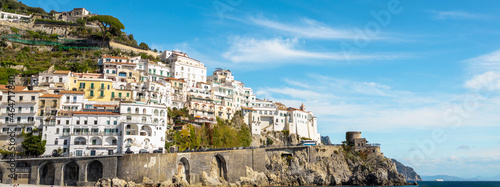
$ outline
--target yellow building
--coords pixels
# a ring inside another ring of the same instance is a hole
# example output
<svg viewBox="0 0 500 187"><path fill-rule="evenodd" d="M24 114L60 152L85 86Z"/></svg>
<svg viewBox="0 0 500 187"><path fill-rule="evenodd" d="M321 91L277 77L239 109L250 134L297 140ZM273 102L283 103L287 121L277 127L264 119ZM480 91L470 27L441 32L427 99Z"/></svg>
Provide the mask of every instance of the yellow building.
<svg viewBox="0 0 500 187"><path fill-rule="evenodd" d="M84 98L90 101L102 101L123 100L131 100L132 96L131 91L127 90L118 90L113 88L113 84L112 80L99 78L74 78L71 82L71 90L78 91L85 91Z"/></svg>

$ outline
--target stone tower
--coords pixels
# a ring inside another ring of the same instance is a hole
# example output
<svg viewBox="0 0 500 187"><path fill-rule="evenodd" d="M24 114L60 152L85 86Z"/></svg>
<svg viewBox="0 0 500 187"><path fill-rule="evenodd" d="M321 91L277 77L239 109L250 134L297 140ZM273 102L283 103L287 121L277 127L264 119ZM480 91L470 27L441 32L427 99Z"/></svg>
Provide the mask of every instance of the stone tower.
<svg viewBox="0 0 500 187"><path fill-rule="evenodd" d="M305 111L306 111L306 108L304 104L302 103L300 107L300 110Z"/></svg>

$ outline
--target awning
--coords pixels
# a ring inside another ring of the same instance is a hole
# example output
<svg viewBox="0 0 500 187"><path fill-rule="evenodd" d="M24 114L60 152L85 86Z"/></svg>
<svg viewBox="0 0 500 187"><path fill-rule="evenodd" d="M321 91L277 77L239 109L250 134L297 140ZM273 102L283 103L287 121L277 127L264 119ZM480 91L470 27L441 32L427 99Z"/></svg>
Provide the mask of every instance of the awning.
<svg viewBox="0 0 500 187"><path fill-rule="evenodd" d="M202 118L199 116L195 116L195 118Z"/></svg>

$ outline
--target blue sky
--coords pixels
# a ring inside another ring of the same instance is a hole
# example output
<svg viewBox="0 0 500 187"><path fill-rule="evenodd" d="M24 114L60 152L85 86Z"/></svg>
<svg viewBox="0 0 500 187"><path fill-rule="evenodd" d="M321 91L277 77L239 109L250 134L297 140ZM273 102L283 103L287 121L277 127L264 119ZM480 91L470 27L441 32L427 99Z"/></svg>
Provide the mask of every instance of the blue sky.
<svg viewBox="0 0 500 187"><path fill-rule="evenodd" d="M500 14L498 1L443 1L439 4L432 1L277 1L222 0L210 1L162 1L108 0L104 1L32 0L23 2L31 6L41 7L47 10L68 11L76 7L85 7L93 13L111 15L119 18L126 27L125 32L132 33L139 42L144 41L157 50L180 50L205 63L209 72L218 67L230 69L236 77L254 89L258 97L271 99L296 107L303 103L318 116L319 130L323 135L329 135L333 142L340 143L348 130L362 131L364 136L370 141L382 144L382 150L386 155L413 167L420 175L432 175L443 174L464 177L500 175L500 104Z"/></svg>

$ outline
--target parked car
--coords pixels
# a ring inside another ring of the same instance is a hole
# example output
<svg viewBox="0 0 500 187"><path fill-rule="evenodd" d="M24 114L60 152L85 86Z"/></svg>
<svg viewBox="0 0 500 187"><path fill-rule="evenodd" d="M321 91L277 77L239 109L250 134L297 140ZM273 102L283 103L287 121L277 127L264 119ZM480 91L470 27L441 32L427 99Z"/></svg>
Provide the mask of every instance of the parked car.
<svg viewBox="0 0 500 187"><path fill-rule="evenodd" d="M154 150L153 153L162 153L162 150Z"/></svg>
<svg viewBox="0 0 500 187"><path fill-rule="evenodd" d="M149 153L149 151L145 149L141 149L140 151L139 149L139 153Z"/></svg>

